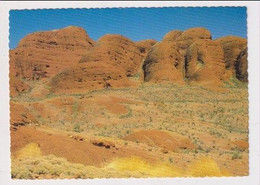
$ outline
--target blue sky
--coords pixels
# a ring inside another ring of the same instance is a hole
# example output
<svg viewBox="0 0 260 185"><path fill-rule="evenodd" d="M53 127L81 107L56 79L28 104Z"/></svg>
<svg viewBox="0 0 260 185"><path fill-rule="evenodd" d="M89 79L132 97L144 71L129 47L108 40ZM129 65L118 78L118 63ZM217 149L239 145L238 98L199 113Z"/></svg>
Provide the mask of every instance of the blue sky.
<svg viewBox="0 0 260 185"><path fill-rule="evenodd" d="M233 35L247 38L246 15L246 7L219 7L209 8L205 7L201 8L188 8L176 7L174 8L124 8L120 9L116 8L104 9L54 9L32 10L14 10L10 11L10 49L15 48L21 39L28 34L37 31L42 31L62 28L71 25L83 27L91 38L95 40L108 33L113 34L121 34L135 41L146 39L153 39L160 41L167 32L174 29L183 30L194 27L205 27L211 31L213 39L229 35Z"/></svg>

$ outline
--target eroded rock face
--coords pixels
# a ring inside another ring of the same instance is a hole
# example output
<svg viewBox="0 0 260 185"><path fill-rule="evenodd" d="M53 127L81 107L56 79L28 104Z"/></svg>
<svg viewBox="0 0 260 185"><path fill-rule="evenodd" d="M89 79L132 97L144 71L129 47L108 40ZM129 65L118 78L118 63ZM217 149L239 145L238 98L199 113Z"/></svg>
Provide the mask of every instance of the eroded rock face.
<svg viewBox="0 0 260 185"><path fill-rule="evenodd" d="M248 59L247 61L248 56L247 47L245 47L240 53L237 59L235 67L236 71L236 76L239 80L244 82L248 82L248 71L247 73L248 67Z"/></svg>
<svg viewBox="0 0 260 185"><path fill-rule="evenodd" d="M146 40L143 40L136 42L135 43L138 48L139 48L141 54L142 54L145 58L147 54L153 45L154 45L158 42L155 40L150 39Z"/></svg>
<svg viewBox="0 0 260 185"><path fill-rule="evenodd" d="M211 40L212 38L210 31L204 28L192 28L185 31L179 36L175 39L175 41L179 49L186 49L193 43L197 40Z"/></svg>
<svg viewBox="0 0 260 185"><path fill-rule="evenodd" d="M200 28L193 28L186 30L179 36L174 40L178 48L178 50L180 54L180 63L182 67L183 65L183 72L182 70L183 76L184 78L185 74L184 68L185 64L185 59L187 54L187 50L191 44L198 40L211 40L211 35L210 31L204 28Z"/></svg>
<svg viewBox="0 0 260 185"><path fill-rule="evenodd" d="M100 64L98 65L103 65L102 63L110 64L123 71L128 77L133 76L136 74L141 64L143 58L139 49L131 40L121 35L116 35L108 34L99 39L97 43L95 45L93 49L89 50L86 54L80 61L80 63L95 62Z"/></svg>
<svg viewBox="0 0 260 185"><path fill-rule="evenodd" d="M55 93L78 93L87 92L88 90L117 87L126 87L131 86L131 82L127 78L122 70L108 63L102 62L87 62L83 63L80 63L69 68L60 73L51 79L49 85L51 87L51 91Z"/></svg>
<svg viewBox="0 0 260 185"><path fill-rule="evenodd" d="M183 32L178 30L173 30L166 34L161 42L153 46L152 50L148 54L146 58L143 66L145 81L159 82L163 81L178 82L183 82L185 77L185 59L187 54L187 50L191 44L198 40L211 40L211 33L207 29L203 28L192 28Z"/></svg>
<svg viewBox="0 0 260 185"><path fill-rule="evenodd" d="M182 74L180 69L181 67L179 62L180 60L180 55L178 51L178 49L174 42L163 41L163 42L158 43L152 47L147 56L143 64L144 78L145 81L154 82L181 82L183 81Z"/></svg>
<svg viewBox="0 0 260 185"><path fill-rule="evenodd" d="M10 74L14 76L31 80L38 80L42 78L48 78L53 76L64 69L78 62L83 55L94 45L94 41L90 39L85 30L78 27L70 26L63 29L50 31L38 32L30 34L25 37L19 42L18 47L10 51Z"/></svg>
<svg viewBox="0 0 260 185"><path fill-rule="evenodd" d="M10 77L10 96L13 97L19 95L20 93L28 91L30 88L30 87L27 83L23 82L20 78L14 77Z"/></svg>
<svg viewBox="0 0 260 185"><path fill-rule="evenodd" d="M217 39L216 41L220 43L224 51L224 55L225 65L227 70L231 72L230 73L229 77L234 76L236 76L236 72L235 68L237 59L241 52L247 45L247 41L246 39L234 36L228 36Z"/></svg>
<svg viewBox="0 0 260 185"><path fill-rule="evenodd" d="M218 42L210 40L197 40L188 48L185 66L186 77L192 81L201 82L219 82L224 79L223 78L225 71L224 55L223 50L221 46Z"/></svg>

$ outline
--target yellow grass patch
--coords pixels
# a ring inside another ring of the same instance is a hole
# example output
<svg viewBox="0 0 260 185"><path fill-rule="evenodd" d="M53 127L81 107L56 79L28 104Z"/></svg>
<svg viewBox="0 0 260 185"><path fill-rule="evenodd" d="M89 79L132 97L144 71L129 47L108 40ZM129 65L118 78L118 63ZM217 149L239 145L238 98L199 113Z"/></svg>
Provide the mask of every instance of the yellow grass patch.
<svg viewBox="0 0 260 185"><path fill-rule="evenodd" d="M12 159L12 178L21 179L49 178L119 178L136 177L136 178L159 177L199 177L214 176L218 177L223 176L231 176L228 172L220 168L215 161L209 158L205 158L199 159L183 170L175 167L175 166L162 162L158 163L149 163L137 157L125 158L118 158L113 161L105 166L100 168L93 166L86 166L79 164L72 163L63 158L59 158L53 155L43 156L38 156L32 157L32 155L28 158ZM35 149L35 144L31 144L22 149L24 150L32 147Z"/></svg>
<svg viewBox="0 0 260 185"><path fill-rule="evenodd" d="M188 176L197 177L206 177L206 176L210 177L217 176L215 177L226 176L230 176L229 172L228 171L224 169L220 169L218 165L213 159L209 158L202 158L195 161L189 166L184 170L181 169L163 162L152 164L148 163L141 159L137 157L133 157L131 158L119 158L107 165L107 168L112 168L116 170L116 171L125 172L129 172L129 173L133 172L140 175L141 173L145 178L146 176L153 177L190 177Z"/></svg>
<svg viewBox="0 0 260 185"><path fill-rule="evenodd" d="M128 171L129 173L134 172L139 174L143 174L144 176L157 177L176 177L183 176L183 171L171 165L164 163L162 163L150 164L143 160L137 157L132 157L130 158L120 158L116 159L106 166L106 168L112 168L118 171L122 172L126 172Z"/></svg>
<svg viewBox="0 0 260 185"><path fill-rule="evenodd" d="M27 145L18 151L16 157L19 158L24 158L37 157L42 155L42 153L40 147L39 148L38 144L34 143L31 143Z"/></svg>
<svg viewBox="0 0 260 185"><path fill-rule="evenodd" d="M215 177L226 176L230 176L230 175L228 171L224 169L220 169L216 162L213 159L209 158L202 158L197 160L188 167L187 172L187 176L199 177L212 176L210 177L217 176Z"/></svg>

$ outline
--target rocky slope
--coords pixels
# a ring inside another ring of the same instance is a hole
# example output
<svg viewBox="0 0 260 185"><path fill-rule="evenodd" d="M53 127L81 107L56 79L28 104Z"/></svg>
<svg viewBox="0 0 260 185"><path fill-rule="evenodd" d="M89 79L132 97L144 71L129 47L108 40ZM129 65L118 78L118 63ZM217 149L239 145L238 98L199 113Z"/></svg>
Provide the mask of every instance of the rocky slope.
<svg viewBox="0 0 260 185"><path fill-rule="evenodd" d="M25 92L29 90L30 88L30 86L24 82L19 78L14 77L10 77L10 96L15 96L19 95L19 93Z"/></svg>

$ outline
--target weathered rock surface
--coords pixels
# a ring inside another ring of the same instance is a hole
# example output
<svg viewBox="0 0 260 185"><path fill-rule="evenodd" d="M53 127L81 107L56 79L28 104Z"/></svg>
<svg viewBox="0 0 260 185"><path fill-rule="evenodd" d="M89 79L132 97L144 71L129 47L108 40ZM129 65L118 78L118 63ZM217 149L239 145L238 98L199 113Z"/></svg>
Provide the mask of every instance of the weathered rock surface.
<svg viewBox="0 0 260 185"><path fill-rule="evenodd" d="M188 48L185 66L186 77L192 81L201 82L219 82L224 79L223 78L225 71L224 55L223 50L221 46L218 42L210 40L197 40Z"/></svg>
<svg viewBox="0 0 260 185"><path fill-rule="evenodd" d="M154 45L158 42L155 40L150 39L146 40L142 40L134 43L136 44L136 45L139 49L141 54L145 57L153 45Z"/></svg>
<svg viewBox="0 0 260 185"><path fill-rule="evenodd" d="M226 78L228 78L232 76L236 76L236 70L235 68L238 57L243 49L247 46L247 41L246 39L234 36L228 36L217 39L216 41L220 43L224 51L224 57L226 69L230 72L230 75Z"/></svg>
<svg viewBox="0 0 260 185"><path fill-rule="evenodd" d="M243 49L240 53L237 59L236 66L235 65L236 72L236 76L239 80L244 82L248 82L248 71L247 73L248 67L248 59L247 61L248 56L247 47Z"/></svg>
<svg viewBox="0 0 260 185"><path fill-rule="evenodd" d="M137 73L138 70L143 58L139 49L131 40L121 35L117 35L107 34L99 39L97 43L95 45L93 49L89 50L86 54L80 61L81 63L94 62L99 63L100 67L104 63L113 65L117 68L123 70L121 71L127 75L125 76L132 76Z"/></svg>
<svg viewBox="0 0 260 185"><path fill-rule="evenodd" d="M178 38L183 32L179 30L173 30L169 32L163 37L163 41L175 41L177 37Z"/></svg>
<svg viewBox="0 0 260 185"><path fill-rule="evenodd" d="M94 45L94 41L89 38L85 30L81 28L73 26L70 26L59 30L36 32L28 35L19 42L18 47L10 51L10 73L12 76L24 78L31 80L38 80L42 78L46 78L51 77L55 75L59 72L68 67L78 62L80 59L86 52L89 49Z"/></svg>
<svg viewBox="0 0 260 185"><path fill-rule="evenodd" d="M23 82L20 78L12 77L10 77L10 96L16 96L23 92L27 91L31 88L30 87L27 83Z"/></svg>
<svg viewBox="0 0 260 185"><path fill-rule="evenodd" d="M178 30L171 31L164 36L163 41L153 46L153 47L146 57L143 67L144 73L144 81L158 82L165 81L182 83L185 76L185 60L189 46L197 40L211 40L211 34L207 29L203 28L192 28L183 32Z"/></svg>
<svg viewBox="0 0 260 185"><path fill-rule="evenodd" d="M181 67L179 62L180 60L180 55L178 51L178 49L174 42L163 41L159 43L158 43L152 47L147 56L143 64L144 78L145 81L154 82L179 82L179 83L183 81L182 74L180 69Z"/></svg>
<svg viewBox="0 0 260 185"><path fill-rule="evenodd" d="M126 77L124 72L120 69L111 64L103 62L86 62L84 63L80 63L69 68L60 73L51 79L49 85L51 87L51 91L55 93L80 93L85 92L89 90L106 88L117 87L124 87L131 86L131 83L127 77Z"/></svg>
<svg viewBox="0 0 260 185"><path fill-rule="evenodd" d="M207 40L211 40L212 37L210 31L204 28L197 27L199 28L192 28L185 31L179 36L175 39L175 41L179 49L186 49L193 43L197 40L205 39Z"/></svg>

